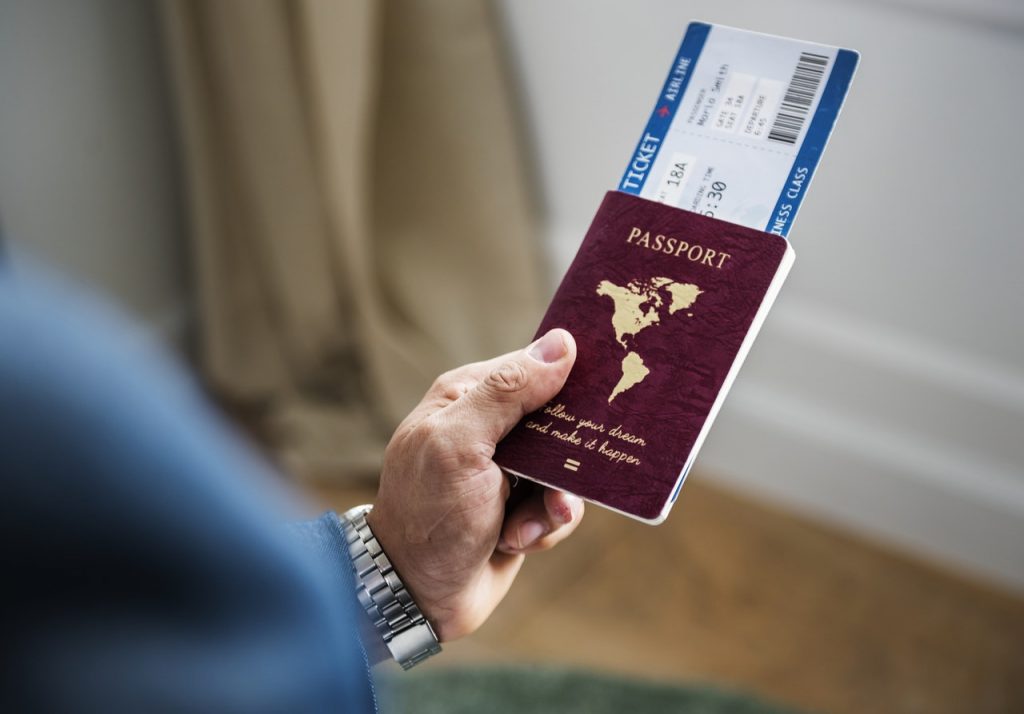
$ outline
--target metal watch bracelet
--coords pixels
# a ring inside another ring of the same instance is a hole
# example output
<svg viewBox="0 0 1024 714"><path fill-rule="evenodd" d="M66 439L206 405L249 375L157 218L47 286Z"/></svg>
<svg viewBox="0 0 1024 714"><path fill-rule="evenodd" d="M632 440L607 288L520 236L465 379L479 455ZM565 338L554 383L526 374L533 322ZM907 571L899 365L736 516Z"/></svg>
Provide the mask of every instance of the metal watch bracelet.
<svg viewBox="0 0 1024 714"><path fill-rule="evenodd" d="M356 581L357 597L394 659L406 670L441 651L439 641L430 624L424 617L404 585L366 522L366 515L373 506L363 505L349 510L341 517Z"/></svg>

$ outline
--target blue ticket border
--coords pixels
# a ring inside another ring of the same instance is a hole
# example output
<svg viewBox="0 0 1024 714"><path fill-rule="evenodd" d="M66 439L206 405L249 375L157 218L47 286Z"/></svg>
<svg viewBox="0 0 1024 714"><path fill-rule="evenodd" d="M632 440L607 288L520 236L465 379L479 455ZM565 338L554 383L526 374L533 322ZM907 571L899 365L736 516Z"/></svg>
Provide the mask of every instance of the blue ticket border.
<svg viewBox="0 0 1024 714"><path fill-rule="evenodd" d="M617 190L636 195L640 195L688 86L694 66L702 51L713 25L705 23L690 22L667 78L646 126Z"/></svg>
<svg viewBox="0 0 1024 714"><path fill-rule="evenodd" d="M800 149L795 158L785 185L764 231L786 237L802 202L839 115L859 60L859 54L853 50L839 49L823 92Z"/></svg>

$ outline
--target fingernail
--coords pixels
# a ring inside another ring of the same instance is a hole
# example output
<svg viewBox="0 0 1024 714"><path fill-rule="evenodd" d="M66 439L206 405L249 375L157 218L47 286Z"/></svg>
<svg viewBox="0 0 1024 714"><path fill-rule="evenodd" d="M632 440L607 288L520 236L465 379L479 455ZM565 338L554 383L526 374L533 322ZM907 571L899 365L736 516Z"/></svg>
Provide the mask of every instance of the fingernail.
<svg viewBox="0 0 1024 714"><path fill-rule="evenodd" d="M557 514L563 525L571 522L582 509L582 500L578 497L566 494L564 501L564 508L559 508Z"/></svg>
<svg viewBox="0 0 1024 714"><path fill-rule="evenodd" d="M557 330L551 330L532 344L529 348L528 353L532 358L544 363L551 363L556 362L562 358L567 352L567 346L561 331Z"/></svg>
<svg viewBox="0 0 1024 714"><path fill-rule="evenodd" d="M534 543L544 534L545 528L541 522L532 520L524 523L518 530L519 548L523 549L528 547Z"/></svg>

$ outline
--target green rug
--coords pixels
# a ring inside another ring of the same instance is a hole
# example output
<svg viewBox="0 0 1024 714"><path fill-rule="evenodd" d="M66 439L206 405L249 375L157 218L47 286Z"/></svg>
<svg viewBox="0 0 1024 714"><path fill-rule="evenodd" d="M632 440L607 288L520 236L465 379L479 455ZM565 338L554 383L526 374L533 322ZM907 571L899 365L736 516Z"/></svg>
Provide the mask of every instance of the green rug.
<svg viewBox="0 0 1024 714"><path fill-rule="evenodd" d="M702 685L682 686L654 683L581 671L544 668L441 668L406 674L395 674L384 679L378 684L381 714L584 714L663 714L679 712L687 714L796 714L793 710L767 704L747 696L726 692Z"/></svg>

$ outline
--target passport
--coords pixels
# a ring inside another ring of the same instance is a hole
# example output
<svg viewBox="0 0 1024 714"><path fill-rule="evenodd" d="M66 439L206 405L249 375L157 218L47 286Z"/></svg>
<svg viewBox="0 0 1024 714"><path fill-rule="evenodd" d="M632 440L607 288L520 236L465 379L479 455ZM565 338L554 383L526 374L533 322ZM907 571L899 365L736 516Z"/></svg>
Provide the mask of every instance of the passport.
<svg viewBox="0 0 1024 714"><path fill-rule="evenodd" d="M795 256L785 238L620 192L608 191L537 331L537 337L557 326L570 330L577 342L577 361L563 389L552 401L527 416L499 443L493 460L507 473L573 493L590 501L652 524L664 520Z"/></svg>
<svg viewBox="0 0 1024 714"><path fill-rule="evenodd" d="M689 26L617 191L607 192L537 331L537 337L555 327L567 328L577 340L577 361L564 387L551 402L523 418L498 445L493 459L508 474L579 495L589 501L655 525L667 515L795 258L786 237L841 110L860 56L852 50L693 21Z"/></svg>

